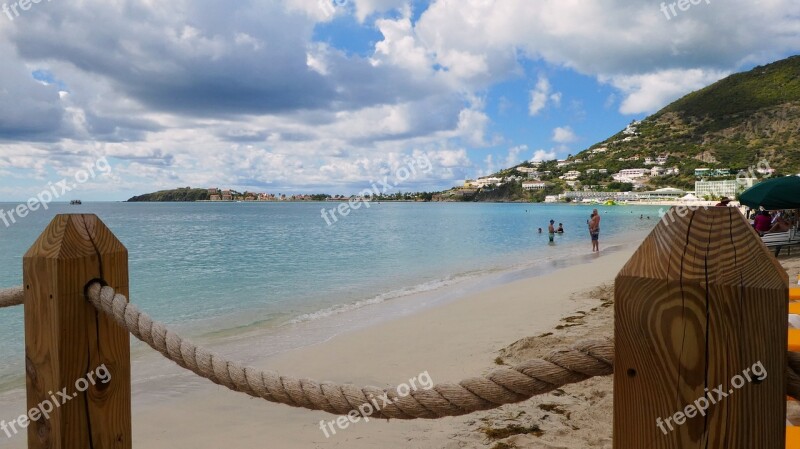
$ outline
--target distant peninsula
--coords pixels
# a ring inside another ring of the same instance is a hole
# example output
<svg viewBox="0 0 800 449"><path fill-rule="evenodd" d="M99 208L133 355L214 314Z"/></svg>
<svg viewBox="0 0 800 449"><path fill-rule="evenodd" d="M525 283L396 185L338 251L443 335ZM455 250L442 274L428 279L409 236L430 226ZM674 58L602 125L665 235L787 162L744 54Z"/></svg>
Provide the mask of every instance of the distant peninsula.
<svg viewBox="0 0 800 449"><path fill-rule="evenodd" d="M132 197L126 202L183 202L206 201L210 199L209 190L207 189L186 187L168 190L164 190Z"/></svg>
<svg viewBox="0 0 800 449"><path fill-rule="evenodd" d="M258 201L315 201L338 200L347 200L350 198L339 195L335 196L324 194L302 195L288 195L247 192L240 192L229 189L184 187L144 194L132 197L127 202L200 202L206 201L213 202Z"/></svg>

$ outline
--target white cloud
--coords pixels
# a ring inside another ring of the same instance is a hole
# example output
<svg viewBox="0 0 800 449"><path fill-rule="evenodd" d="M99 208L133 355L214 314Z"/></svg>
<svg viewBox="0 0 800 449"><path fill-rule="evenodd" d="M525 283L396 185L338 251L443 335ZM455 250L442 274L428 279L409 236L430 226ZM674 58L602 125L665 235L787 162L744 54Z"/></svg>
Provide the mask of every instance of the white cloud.
<svg viewBox="0 0 800 449"><path fill-rule="evenodd" d="M699 69L706 73L705 80L715 79L715 75L734 71L746 64L763 63L800 51L800 23L796 15L796 0L771 0L763 3L744 0L704 3L667 21L657 4L627 0L610 0L606 2L588 2L577 0L534 2L527 0L467 0L459 1L435 0L416 24L416 34L437 54L443 51L460 51L475 55L484 55L487 61L508 61L510 52L554 66L573 69L580 73L600 79L615 79L623 83L625 77L658 77L671 70L686 72ZM651 95L634 88L630 91L621 90L622 112L652 110L665 105L666 99L688 93L697 83L675 83L682 88L669 89L659 86L659 92ZM540 114L553 98L545 94L547 85L543 82L531 92L529 112L533 115ZM492 80L498 81L520 69L515 65L504 65L504 71L496 70L490 63Z"/></svg>
<svg viewBox="0 0 800 449"><path fill-rule="evenodd" d="M680 70L672 69L641 75L627 75L615 76L608 79L604 79L626 95L625 99L620 106L620 113L627 114L650 113L690 92L706 86L727 76L728 72L698 69Z"/></svg>
<svg viewBox="0 0 800 449"><path fill-rule="evenodd" d="M535 151L531 162L540 162L552 160L556 159L556 152L553 150L548 151L541 149Z"/></svg>
<svg viewBox="0 0 800 449"><path fill-rule="evenodd" d="M523 153L528 153L528 145L519 145L509 149L506 159L504 163L504 168L507 168L515 166L521 163L524 159Z"/></svg>
<svg viewBox="0 0 800 449"><path fill-rule="evenodd" d="M375 52L372 60L374 65L387 64L404 69L418 76L431 76L433 63L427 49L417 39L410 17L405 16L396 20L388 19L376 20L376 26L383 36L383 40L375 44Z"/></svg>
<svg viewBox="0 0 800 449"><path fill-rule="evenodd" d="M548 78L543 75L540 75L535 88L530 91L529 115L536 116L545 109L549 101L558 106L560 105L561 97L561 92L551 93L551 86Z"/></svg>
<svg viewBox="0 0 800 449"><path fill-rule="evenodd" d="M485 167L483 170L479 171L479 176L484 176L496 173L497 169L494 160L493 155L489 154L491 155L487 155L484 161Z"/></svg>
<svg viewBox="0 0 800 449"><path fill-rule="evenodd" d="M471 162L467 154L466 150L462 148L463 149L451 150L446 149L423 153L432 161L433 161L443 168L454 168L471 166ZM419 152L414 152L416 158Z"/></svg>
<svg viewBox="0 0 800 449"><path fill-rule="evenodd" d="M401 10L410 8L409 0L337 0L338 3L348 3L351 1L355 3L356 17L359 22L363 22L367 17L375 13L399 9Z"/></svg>
<svg viewBox="0 0 800 449"><path fill-rule="evenodd" d="M462 135L467 142L476 147L484 147L488 145L485 138L485 134L486 128L490 120L487 114L477 109L463 109L459 114L458 129L458 133Z"/></svg>
<svg viewBox="0 0 800 449"><path fill-rule="evenodd" d="M347 13L347 0L284 0L287 8L291 11L301 11L313 19L320 22L327 22L339 15Z"/></svg>
<svg viewBox="0 0 800 449"><path fill-rule="evenodd" d="M578 140L578 136L574 132L569 126L563 127L556 127L553 131L552 141L562 144L570 143L574 142Z"/></svg>
<svg viewBox="0 0 800 449"><path fill-rule="evenodd" d="M561 104L562 94L561 92L557 92L551 95L550 94L550 99L554 106L559 107Z"/></svg>
<svg viewBox="0 0 800 449"><path fill-rule="evenodd" d="M530 91L529 113L531 116L535 116L542 112L550 103L557 108L561 105L562 93L560 92L552 92L552 88L548 78L540 74L536 86Z"/></svg>

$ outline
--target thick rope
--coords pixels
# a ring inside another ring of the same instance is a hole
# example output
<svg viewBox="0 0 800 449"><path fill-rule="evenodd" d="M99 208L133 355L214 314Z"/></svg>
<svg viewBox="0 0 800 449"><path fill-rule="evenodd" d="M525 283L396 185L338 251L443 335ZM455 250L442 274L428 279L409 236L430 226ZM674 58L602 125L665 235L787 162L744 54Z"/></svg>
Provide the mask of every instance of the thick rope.
<svg viewBox="0 0 800 449"><path fill-rule="evenodd" d="M0 289L0 308L15 306L23 304L24 300L24 290L22 286L12 288L4 289Z"/></svg>
<svg viewBox="0 0 800 449"><path fill-rule="evenodd" d="M327 383L281 376L272 372L263 372L225 359L182 338L140 311L122 295L116 294L112 288L95 283L88 288L88 298L97 309L111 316L133 335L179 365L213 382L239 392L278 403L341 415L354 411L366 417L405 419L425 418L429 419L461 415L523 401L565 385L582 381L595 376L605 376L613 373L613 343L608 339L582 343L570 350L558 351L543 359L532 360L513 367L498 368L485 376L466 379L457 384L447 383L436 385L430 390L421 389L411 390L407 396L398 395L398 390Z"/></svg>
<svg viewBox="0 0 800 449"><path fill-rule="evenodd" d="M428 390L412 389L407 396L401 396L396 389L364 388L285 377L272 372L263 372L225 359L180 337L139 310L111 288L94 282L87 291L89 300L97 309L111 316L125 329L172 361L202 377L236 391L273 402L343 415L355 411L364 416L397 419L434 418L463 415L477 411L495 408L505 404L520 402L568 384L580 382L595 376L605 376L613 373L614 343L609 339L584 342L568 350L557 351L543 359L534 359L515 366L495 369L483 378L469 378L456 384L450 383L439 384ZM800 354L789 352L787 372L788 382L787 395L800 400ZM22 286L0 290L0 308L15 306L24 303L24 291Z"/></svg>
<svg viewBox="0 0 800 449"><path fill-rule="evenodd" d="M204 378L235 391L282 404L344 415L354 411L364 416L397 419L434 418L457 416L519 402L569 384L580 382L595 376L605 376L613 373L614 344L610 339L583 342L568 350L555 351L543 359L530 360L515 366L495 369L484 377L469 378L456 384L448 383L436 385L430 390L411 390L407 396L398 395L398 390L327 383L281 376L273 372L263 372L225 359L182 338L159 323L155 322L111 288L95 283L88 288L88 298L97 309L113 317L122 327L172 361ZM800 354L789 352L787 395L800 399Z"/></svg>

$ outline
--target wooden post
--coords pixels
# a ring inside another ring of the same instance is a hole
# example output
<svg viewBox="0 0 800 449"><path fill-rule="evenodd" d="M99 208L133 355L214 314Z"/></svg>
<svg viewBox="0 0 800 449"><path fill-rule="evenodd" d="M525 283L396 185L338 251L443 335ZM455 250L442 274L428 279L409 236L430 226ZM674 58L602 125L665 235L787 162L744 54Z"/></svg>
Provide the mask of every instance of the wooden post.
<svg viewBox="0 0 800 449"><path fill-rule="evenodd" d="M124 295L128 296L128 251L95 215L57 215L25 255L23 265L23 275L25 290L25 330L28 409L48 409L47 401L60 403L48 413L49 419L43 416L28 426L28 449L131 449L131 391L129 334L90 305L84 295L84 288L92 279L101 279ZM68 400L58 392L65 392Z"/></svg>
<svg viewBox="0 0 800 449"><path fill-rule="evenodd" d="M616 280L614 404L614 449L674 449L693 448L716 449L785 449L788 274L761 244L758 236L737 209L716 207L703 209L673 208L661 221L622 270Z"/></svg>

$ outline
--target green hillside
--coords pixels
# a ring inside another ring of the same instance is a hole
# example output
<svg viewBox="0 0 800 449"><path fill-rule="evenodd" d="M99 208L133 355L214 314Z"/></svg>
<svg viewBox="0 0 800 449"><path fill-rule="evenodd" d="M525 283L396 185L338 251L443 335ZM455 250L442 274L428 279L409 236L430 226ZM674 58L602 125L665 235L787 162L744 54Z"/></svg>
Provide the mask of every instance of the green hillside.
<svg viewBox="0 0 800 449"><path fill-rule="evenodd" d="M783 60L742 73L732 75L705 88L689 94L642 121L636 128L637 134L627 141L622 140L629 136L621 132L589 149L608 147L607 153L599 155L584 151L574 158L592 157L591 165L603 165L613 171L642 165L636 161L618 161L622 158L669 156L668 166L680 167L682 184L690 183L694 168L700 167L737 169L750 167L765 159L772 168L784 173L800 173L800 56L794 56Z"/></svg>
<svg viewBox="0 0 800 449"><path fill-rule="evenodd" d="M184 202L208 200L209 198L209 194L208 189L192 189L190 186L185 188L181 188L169 190L165 190L133 197L126 201L130 202Z"/></svg>
<svg viewBox="0 0 800 449"><path fill-rule="evenodd" d="M732 75L707 87L687 95L668 106L656 115L672 112L694 117L710 117L718 121L723 121L727 118L735 117L761 109L773 107L800 100L800 56L794 56L765 66L757 67L748 72Z"/></svg>

